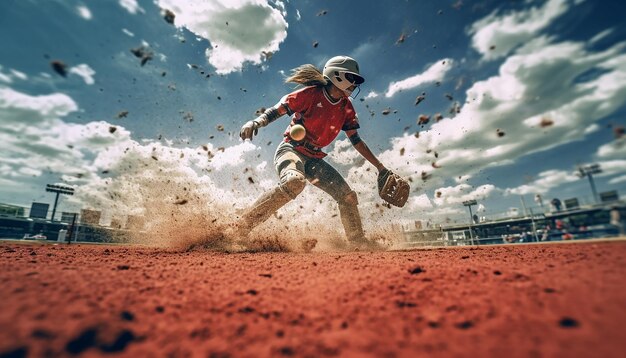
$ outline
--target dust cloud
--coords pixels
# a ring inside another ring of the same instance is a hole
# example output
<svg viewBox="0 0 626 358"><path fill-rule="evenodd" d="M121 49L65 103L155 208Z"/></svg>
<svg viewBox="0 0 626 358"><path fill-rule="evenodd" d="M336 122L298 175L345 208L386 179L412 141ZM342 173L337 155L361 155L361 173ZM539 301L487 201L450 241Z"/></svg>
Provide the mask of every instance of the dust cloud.
<svg viewBox="0 0 626 358"><path fill-rule="evenodd" d="M200 249L229 251L236 248L248 251L274 251L305 252L312 250L341 250L347 246L344 238L335 203L325 198L319 198L315 189L311 189L284 207L266 222L261 224L252 231L243 245L236 233L240 216L266 188L260 186L250 189L237 188L234 168L223 167L207 159L202 150L187 148L180 149L157 143L143 145L135 143L127 143L117 150L110 148L94 163L106 169L108 177L90 181L88 185L81 187L78 197L90 207L101 208L113 217L130 217L141 218L141 226L130 231L127 241L134 244L162 247L177 250Z"/></svg>

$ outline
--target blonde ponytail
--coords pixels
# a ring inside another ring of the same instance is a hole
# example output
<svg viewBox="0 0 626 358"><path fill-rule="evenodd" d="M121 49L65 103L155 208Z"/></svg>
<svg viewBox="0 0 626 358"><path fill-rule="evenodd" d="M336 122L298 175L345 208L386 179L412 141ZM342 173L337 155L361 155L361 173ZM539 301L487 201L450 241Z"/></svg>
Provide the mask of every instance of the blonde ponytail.
<svg viewBox="0 0 626 358"><path fill-rule="evenodd" d="M324 77L321 71L313 65L309 64L299 66L291 71L291 75L285 79L285 83L295 83L300 84L306 86L324 86L327 84L327 80Z"/></svg>

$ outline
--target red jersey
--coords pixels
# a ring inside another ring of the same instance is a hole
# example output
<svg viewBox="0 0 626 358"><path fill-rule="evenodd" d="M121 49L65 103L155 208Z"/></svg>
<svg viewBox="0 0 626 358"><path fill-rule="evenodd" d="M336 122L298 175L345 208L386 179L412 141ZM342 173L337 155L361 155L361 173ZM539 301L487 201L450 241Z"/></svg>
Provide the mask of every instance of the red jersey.
<svg viewBox="0 0 626 358"><path fill-rule="evenodd" d="M288 109L288 113L292 115L292 119L284 134L286 142L292 141L296 145L295 149L299 152L310 157L319 158L325 157L327 153L321 152L322 148L332 143L341 130L345 131L359 128L358 118L351 101L344 97L334 103L322 87L310 86L295 91L283 97L280 101L281 105L285 105ZM304 140L299 142L294 142L289 136L290 128L295 124L302 124L306 130L306 136Z"/></svg>

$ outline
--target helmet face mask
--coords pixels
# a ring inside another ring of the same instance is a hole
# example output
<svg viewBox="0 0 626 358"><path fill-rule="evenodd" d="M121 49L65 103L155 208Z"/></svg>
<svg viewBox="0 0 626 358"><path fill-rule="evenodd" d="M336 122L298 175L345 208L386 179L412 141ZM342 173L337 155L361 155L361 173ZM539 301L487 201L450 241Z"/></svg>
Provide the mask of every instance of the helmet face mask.
<svg viewBox="0 0 626 358"><path fill-rule="evenodd" d="M349 96L355 88L348 90L353 86L357 88L364 82L364 78L360 75L358 63L353 59L347 56L336 56L327 61L324 67L323 72L324 77L328 80L335 86Z"/></svg>

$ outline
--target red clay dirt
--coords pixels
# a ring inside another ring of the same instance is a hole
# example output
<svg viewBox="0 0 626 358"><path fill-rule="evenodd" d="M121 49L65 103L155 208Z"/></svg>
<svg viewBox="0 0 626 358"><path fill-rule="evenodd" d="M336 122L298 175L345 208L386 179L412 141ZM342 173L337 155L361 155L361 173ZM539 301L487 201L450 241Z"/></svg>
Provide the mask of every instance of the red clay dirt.
<svg viewBox="0 0 626 358"><path fill-rule="evenodd" d="M622 357L626 349L626 241L618 240L550 244L467 247L389 252L283 253L252 253L232 254L202 251L180 252L133 246L67 245L0 243L0 356L60 356L83 355L239 357L274 356L365 356L390 357L441 356Z"/></svg>

